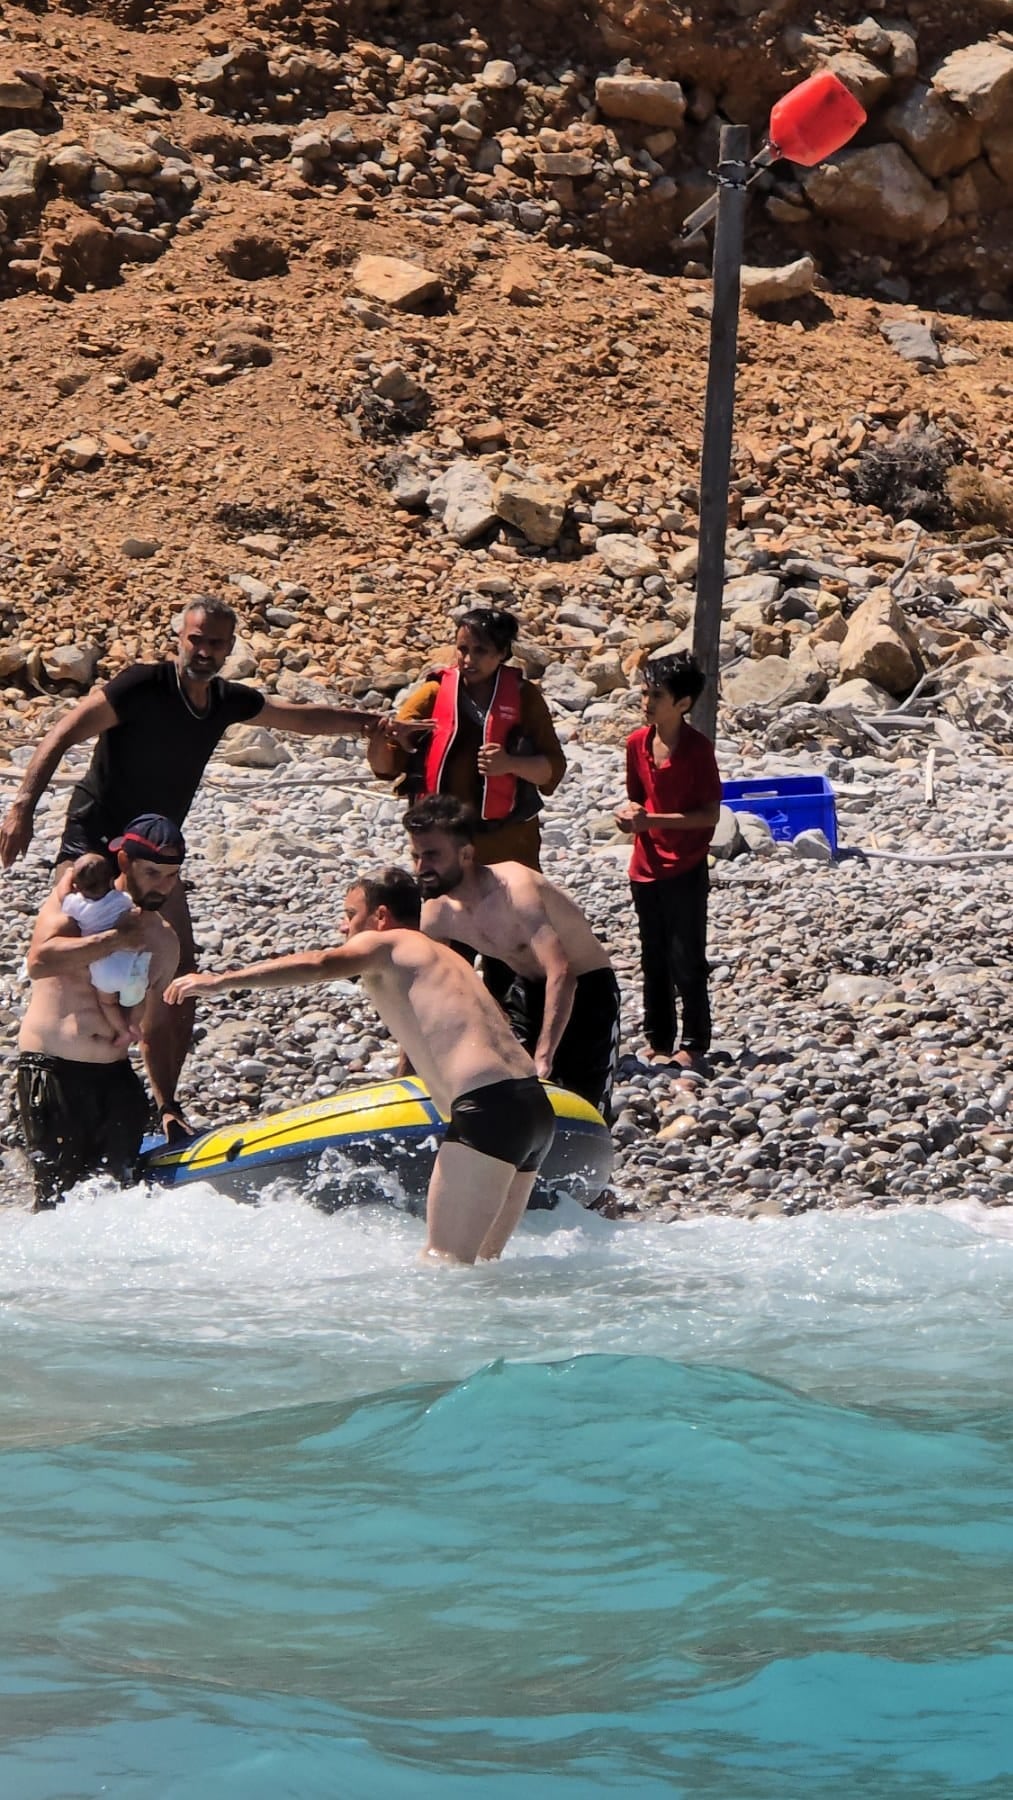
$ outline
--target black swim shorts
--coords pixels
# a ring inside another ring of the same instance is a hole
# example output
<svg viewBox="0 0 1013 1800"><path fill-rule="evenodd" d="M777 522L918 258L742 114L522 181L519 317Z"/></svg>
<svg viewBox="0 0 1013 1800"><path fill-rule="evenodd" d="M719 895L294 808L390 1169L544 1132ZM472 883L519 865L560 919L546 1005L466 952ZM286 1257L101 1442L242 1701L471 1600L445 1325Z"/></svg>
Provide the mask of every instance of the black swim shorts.
<svg viewBox="0 0 1013 1800"><path fill-rule="evenodd" d="M553 1060L551 1081L582 1096L609 1118L611 1094L617 1066L620 1025L620 991L612 968L590 970L577 978L571 1013ZM515 1035L532 1055L542 1029L546 983L516 976L503 1003Z"/></svg>
<svg viewBox="0 0 1013 1800"><path fill-rule="evenodd" d="M135 1178L137 1159L147 1121L148 1103L142 1083L127 1059L105 1064L77 1062L34 1052L23 1052L18 1056L16 1083L18 1105L35 1186L35 1211L56 1206L67 1190L88 1175L106 1172L125 1185Z"/></svg>
<svg viewBox="0 0 1013 1800"><path fill-rule="evenodd" d="M452 1105L450 1122L444 1141L461 1144L495 1160L510 1164L519 1172L536 1172L550 1149L555 1129L555 1116L545 1091L536 1077L505 1080L472 1090L459 1096Z"/></svg>

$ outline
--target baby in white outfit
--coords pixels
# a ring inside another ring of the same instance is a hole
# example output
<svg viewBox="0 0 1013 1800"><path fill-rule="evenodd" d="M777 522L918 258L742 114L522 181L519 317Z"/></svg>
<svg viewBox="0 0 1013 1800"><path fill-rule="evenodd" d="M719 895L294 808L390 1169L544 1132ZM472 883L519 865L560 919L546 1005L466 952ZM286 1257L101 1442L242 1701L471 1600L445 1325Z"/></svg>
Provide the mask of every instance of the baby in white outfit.
<svg viewBox="0 0 1013 1800"><path fill-rule="evenodd" d="M118 1047L139 1041L140 1031L130 1012L143 1004L146 994L152 953L144 951L117 950L95 959L89 971L100 1009L113 1034L113 1041ZM62 902L62 911L76 922L86 937L109 929L134 906L128 895L114 886L114 874L107 859L97 852L78 857L73 868L73 889Z"/></svg>

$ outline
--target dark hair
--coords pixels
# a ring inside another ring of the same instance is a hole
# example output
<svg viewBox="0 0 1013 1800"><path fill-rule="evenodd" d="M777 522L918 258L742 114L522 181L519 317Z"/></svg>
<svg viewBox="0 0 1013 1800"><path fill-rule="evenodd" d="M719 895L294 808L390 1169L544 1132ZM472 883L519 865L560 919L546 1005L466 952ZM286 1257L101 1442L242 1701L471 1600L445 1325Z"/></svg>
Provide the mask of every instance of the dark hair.
<svg viewBox="0 0 1013 1800"><path fill-rule="evenodd" d="M509 656L520 630L520 624L517 618L507 611L486 607L475 607L461 614L456 621L456 628L467 627L489 640L495 650L501 655Z"/></svg>
<svg viewBox="0 0 1013 1800"><path fill-rule="evenodd" d="M444 831L462 843L472 844L476 836L477 816L473 807L449 794L431 794L417 801L404 816L404 827L411 835L436 830Z"/></svg>
<svg viewBox="0 0 1013 1800"><path fill-rule="evenodd" d="M651 689L663 689L674 702L687 697L694 701L699 698L704 688L706 678L695 658L688 652L681 652L669 656L661 657L647 662L642 670L646 686Z"/></svg>
<svg viewBox="0 0 1013 1800"><path fill-rule="evenodd" d="M361 888L369 914L375 912L382 904L398 924L410 928L417 928L420 920L421 896L415 877L405 870L397 867L388 867L371 876L356 880L351 886Z"/></svg>
<svg viewBox="0 0 1013 1800"><path fill-rule="evenodd" d="M200 612L209 620L222 621L227 624L234 634L237 624L237 613L227 602L213 595L197 595L184 606L184 618L190 614Z"/></svg>
<svg viewBox="0 0 1013 1800"><path fill-rule="evenodd" d="M73 878L76 889L83 897L92 899L102 897L108 892L116 878L116 870L112 862L101 852L86 852L77 858L73 866Z"/></svg>

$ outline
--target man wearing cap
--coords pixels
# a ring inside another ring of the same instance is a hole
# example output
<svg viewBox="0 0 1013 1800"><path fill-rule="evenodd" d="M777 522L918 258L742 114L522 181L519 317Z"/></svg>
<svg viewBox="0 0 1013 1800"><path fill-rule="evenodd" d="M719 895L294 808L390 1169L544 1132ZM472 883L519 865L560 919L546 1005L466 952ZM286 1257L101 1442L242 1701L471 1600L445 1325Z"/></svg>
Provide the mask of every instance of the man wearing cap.
<svg viewBox="0 0 1013 1800"><path fill-rule="evenodd" d="M228 726L253 720L265 727L306 735L373 734L382 727L379 714L340 707L272 701L252 687L223 679L220 673L235 643L236 613L222 601L202 595L185 611L175 659L130 667L73 707L45 736L27 766L19 790L0 826L0 863L5 869L26 850L32 839L36 806L68 748L98 737L90 767L72 792L56 867L86 852L104 851L129 820L150 808L182 827L210 757ZM167 1009L158 995L151 998L148 1069L154 1089L167 1097L163 1121L168 1129L187 1130L174 1092L191 1041L194 1005ZM192 928L185 892L178 881L166 904L166 914L179 939L181 974L196 968Z"/></svg>
<svg viewBox="0 0 1013 1800"><path fill-rule="evenodd" d="M147 958L147 994L161 993L180 960L176 933L161 913L177 890L186 845L176 823L165 817L148 813L130 821L108 847L119 869L116 885L134 903L114 927L85 936L62 908L72 877L67 869L40 910L26 960L32 995L19 1032L16 1086L18 1106L32 1169L36 1210L54 1207L69 1187L87 1175L106 1171L122 1182L132 1180L148 1113L147 1097L121 1040L113 1034L90 978L90 965L116 950L128 950ZM163 1110L166 1097L153 1078L156 1101Z"/></svg>

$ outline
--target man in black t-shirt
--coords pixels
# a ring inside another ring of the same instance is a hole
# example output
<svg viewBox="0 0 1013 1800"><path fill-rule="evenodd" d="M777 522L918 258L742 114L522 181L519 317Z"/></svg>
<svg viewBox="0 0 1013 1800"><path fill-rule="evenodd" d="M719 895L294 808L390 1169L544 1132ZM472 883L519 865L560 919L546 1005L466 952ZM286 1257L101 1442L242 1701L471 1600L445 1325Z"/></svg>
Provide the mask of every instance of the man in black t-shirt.
<svg viewBox="0 0 1013 1800"><path fill-rule="evenodd" d="M199 597L184 613L176 659L162 663L134 665L81 701L46 734L27 767L17 795L0 826L0 864L7 869L27 848L33 836L35 808L67 749L97 737L89 770L73 790L57 859L58 867L86 851L104 852L131 819L143 813L160 813L181 828L214 748L230 725L255 720L264 727L306 735L372 734L382 727L379 714L325 705L276 702L245 685L225 680L219 674L235 643L236 614L218 599ZM188 1130L176 1100L176 1087L192 1034L193 1006L166 1008L159 996L151 996L145 1022L148 1074L165 1127L172 1134ZM192 928L184 889L178 883L164 913L180 940L179 974L195 969Z"/></svg>

